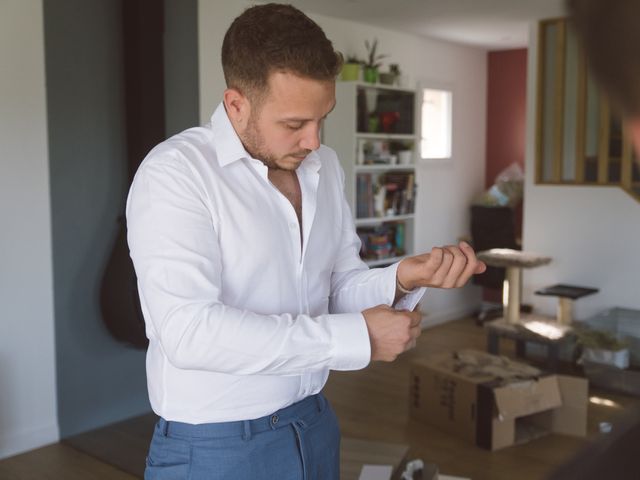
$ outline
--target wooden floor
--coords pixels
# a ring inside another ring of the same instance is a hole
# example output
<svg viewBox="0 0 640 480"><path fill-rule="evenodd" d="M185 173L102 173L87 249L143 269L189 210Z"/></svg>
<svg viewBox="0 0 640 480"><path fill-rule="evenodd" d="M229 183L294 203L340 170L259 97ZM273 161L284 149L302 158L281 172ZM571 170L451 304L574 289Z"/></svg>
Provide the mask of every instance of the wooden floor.
<svg viewBox="0 0 640 480"><path fill-rule="evenodd" d="M5 480L138 480L139 477L130 474L64 444L58 443L0 461L0 479Z"/></svg>
<svg viewBox="0 0 640 480"><path fill-rule="evenodd" d="M550 435L523 445L512 447L496 452L482 450L456 437L419 422L410 420L408 416L409 366L412 360L429 354L463 348L485 349L485 335L483 329L475 325L471 319L465 319L426 330L420 338L417 347L391 364L377 363L359 372L333 372L324 391L339 416L343 436L409 445L409 459L420 458L426 462L437 464L441 473L469 477L475 480L511 480L544 479L546 474L582 447L589 439ZM149 415L83 434L63 442L0 461L0 479L23 480L88 480L97 479L132 480L140 477L154 418ZM621 413L624 407L640 404L640 399L591 389L591 394L616 402L620 408L589 404L589 437L596 434L599 422L610 420ZM513 356L512 344L503 343L501 352Z"/></svg>

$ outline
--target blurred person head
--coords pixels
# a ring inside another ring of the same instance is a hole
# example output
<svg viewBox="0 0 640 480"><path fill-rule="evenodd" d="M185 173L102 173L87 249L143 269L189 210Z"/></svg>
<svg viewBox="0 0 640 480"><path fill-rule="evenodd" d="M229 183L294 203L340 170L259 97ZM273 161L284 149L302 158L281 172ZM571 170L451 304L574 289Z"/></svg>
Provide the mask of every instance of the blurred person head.
<svg viewBox="0 0 640 480"><path fill-rule="evenodd" d="M587 61L593 74L611 101L622 113L633 140L636 151L640 157L640 0L566 0L572 26L585 49ZM601 434L551 474L547 480L598 480L602 479L633 480L640 479L640 408L636 406L622 413L613 423L612 432Z"/></svg>
<svg viewBox="0 0 640 480"><path fill-rule="evenodd" d="M640 156L640 0L566 0L571 24L585 50L588 64L596 79L607 94L613 105L621 111L631 135L636 151Z"/></svg>

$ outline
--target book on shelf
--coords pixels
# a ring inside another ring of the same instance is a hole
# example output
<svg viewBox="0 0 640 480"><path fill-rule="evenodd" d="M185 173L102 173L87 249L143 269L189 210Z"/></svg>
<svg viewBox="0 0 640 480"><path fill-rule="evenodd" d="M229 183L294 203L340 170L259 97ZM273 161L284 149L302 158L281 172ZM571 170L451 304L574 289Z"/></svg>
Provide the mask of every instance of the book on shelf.
<svg viewBox="0 0 640 480"><path fill-rule="evenodd" d="M405 152L414 148L414 140L395 141L381 139L360 138L357 143L356 162L357 165L398 165L400 152ZM401 163L403 167L409 163Z"/></svg>
<svg viewBox="0 0 640 480"><path fill-rule="evenodd" d="M356 218L367 218L410 214L414 212L416 187L413 172L385 172L380 174L366 173L357 173L356 178Z"/></svg>
<svg viewBox="0 0 640 480"><path fill-rule="evenodd" d="M405 224L402 220L395 222L386 222L380 225L367 227L358 227L357 233L361 241L360 257L366 260L377 260L404 255L405 251Z"/></svg>
<svg viewBox="0 0 640 480"><path fill-rule="evenodd" d="M357 218L366 218L374 216L374 190L373 177L371 173L361 173L356 176L356 210Z"/></svg>

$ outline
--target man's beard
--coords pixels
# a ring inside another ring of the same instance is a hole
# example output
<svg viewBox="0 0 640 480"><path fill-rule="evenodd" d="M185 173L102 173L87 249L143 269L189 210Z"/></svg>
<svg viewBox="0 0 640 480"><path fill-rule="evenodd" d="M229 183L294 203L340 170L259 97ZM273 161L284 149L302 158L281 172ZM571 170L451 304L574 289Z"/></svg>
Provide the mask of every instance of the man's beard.
<svg viewBox="0 0 640 480"><path fill-rule="evenodd" d="M252 116L250 117L247 124L247 127L244 133L240 138L247 152L254 158L262 161L267 168L274 170L295 170L295 168L291 168L284 166L278 165L278 160L280 159L267 149L264 138L258 128L257 123ZM311 150L306 150L301 152L295 152L290 155L308 155Z"/></svg>

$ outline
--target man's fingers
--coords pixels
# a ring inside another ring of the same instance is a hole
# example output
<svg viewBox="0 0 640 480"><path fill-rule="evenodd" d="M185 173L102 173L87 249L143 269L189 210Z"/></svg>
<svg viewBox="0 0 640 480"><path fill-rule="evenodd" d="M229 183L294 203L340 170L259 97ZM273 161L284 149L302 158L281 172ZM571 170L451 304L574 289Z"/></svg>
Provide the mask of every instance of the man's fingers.
<svg viewBox="0 0 640 480"><path fill-rule="evenodd" d="M431 273L435 273L440 267L442 263L444 252L443 248L434 247L431 251L428 259L426 263L427 270L431 270Z"/></svg>
<svg viewBox="0 0 640 480"><path fill-rule="evenodd" d="M412 327L410 331L411 335L412 338L414 339L418 338L421 335L422 331L421 327L418 325L419 326Z"/></svg>
<svg viewBox="0 0 640 480"><path fill-rule="evenodd" d="M486 265L477 259L473 248L465 242L460 242L459 245L449 245L442 247L434 247L429 254L425 254L422 261L421 272L422 279L417 283L426 286L449 289L449 288L460 287L466 284L472 275L482 273L486 270Z"/></svg>
<svg viewBox="0 0 640 480"><path fill-rule="evenodd" d="M453 261L447 274L442 284L442 288L451 288L455 287L461 274L467 265L467 259L464 253L458 246L449 245L445 247L453 256Z"/></svg>
<svg viewBox="0 0 640 480"><path fill-rule="evenodd" d="M460 249L464 254L466 258L466 266L456 281L455 286L460 287L466 284L472 275L484 272L486 266L476 258L475 252L471 246L465 242L459 242Z"/></svg>
<svg viewBox="0 0 640 480"><path fill-rule="evenodd" d="M415 311L411 312L409 312L410 318L410 323L411 327L419 326L420 325L422 320L422 316L421 312Z"/></svg>
<svg viewBox="0 0 640 480"><path fill-rule="evenodd" d="M406 351L415 347L417 342L417 338L421 335L422 331L420 327L416 326L411 328L409 334L410 332L410 337L409 341L405 344L405 351Z"/></svg>
<svg viewBox="0 0 640 480"><path fill-rule="evenodd" d="M416 343L416 339L420 336L422 332L421 325L421 314L418 312L414 312L404 311L403 313L408 317L409 323L407 326L405 323L405 328L408 327L408 338L404 342L403 347L403 351L406 351L410 349L415 347Z"/></svg>
<svg viewBox="0 0 640 480"><path fill-rule="evenodd" d="M445 247L437 249L442 253L441 260L440 264L434 273L432 277L432 283L436 286L442 286L448 274L454 259L453 254Z"/></svg>

